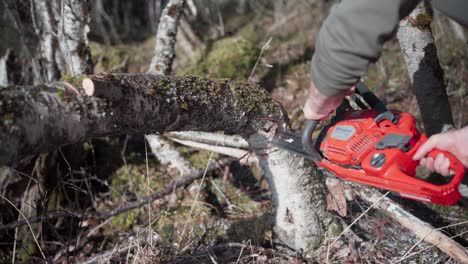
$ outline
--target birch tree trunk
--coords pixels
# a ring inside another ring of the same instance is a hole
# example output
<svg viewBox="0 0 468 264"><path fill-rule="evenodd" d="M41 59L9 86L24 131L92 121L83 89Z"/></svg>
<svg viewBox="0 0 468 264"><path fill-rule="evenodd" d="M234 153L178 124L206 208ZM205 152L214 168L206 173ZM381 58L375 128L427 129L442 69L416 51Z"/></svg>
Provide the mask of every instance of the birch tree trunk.
<svg viewBox="0 0 468 264"><path fill-rule="evenodd" d="M172 63L175 56L174 48L178 29L179 19L185 0L169 0L167 4L164 8L158 26L158 31L157 31L154 55L150 66L148 72L152 74L169 74L171 71Z"/></svg>
<svg viewBox="0 0 468 264"><path fill-rule="evenodd" d="M449 127L453 127L453 121L449 102L444 81L444 74L438 60L436 48L430 25L432 19L429 7L422 1L409 16L401 21L397 34L404 57L409 75L414 88L414 90L422 116L423 122L426 132L430 135L441 132Z"/></svg>
<svg viewBox="0 0 468 264"><path fill-rule="evenodd" d="M1 57L0 58L0 86L7 87L8 85L8 76L7 61L9 57L10 50L7 50L5 55Z"/></svg>
<svg viewBox="0 0 468 264"><path fill-rule="evenodd" d="M39 43L40 63L42 66L44 72L43 76L45 77L44 81L49 82L60 79L60 73L59 68L56 62L57 52L59 51L58 46L58 42L54 36L56 33L56 20L54 19L51 2L40 0L33 0L33 22L37 36L39 37Z"/></svg>
<svg viewBox="0 0 468 264"><path fill-rule="evenodd" d="M157 74L166 75L171 72L172 63L175 56L175 46L179 19L185 0L170 0L163 9L158 26L153 57L148 72L150 74ZM185 160L170 142L159 135L155 134L148 135L144 135L150 147L152 152L162 164L169 165L169 168L177 169L181 175L187 175L192 169L188 161Z"/></svg>
<svg viewBox="0 0 468 264"><path fill-rule="evenodd" d="M90 50L88 44L88 40L87 35L89 31L90 13L90 3L86 0L65 0L60 1L61 7L61 13L58 33L59 31L59 37L60 49L67 66L67 70L72 77L80 74L91 74L93 71L93 65Z"/></svg>
<svg viewBox="0 0 468 264"><path fill-rule="evenodd" d="M91 76L83 80L71 81L67 83L58 82L33 88L28 86L21 89L4 89L0 91L0 97L5 98L0 108L0 115L9 118L0 124L0 164L14 165L27 156L52 150L56 147L87 140L94 137L114 135L137 132L149 133L171 131L199 130L206 131L223 131L227 133L242 134L256 153L270 185L276 212L274 227L276 238L284 247L309 253L321 244L328 226L332 220L332 216L326 212L325 207L322 181L314 174L313 169L305 160L268 145L269 140L275 133L277 128L288 129L287 120L281 109L264 89L254 84L223 80L216 81L203 78L137 74L104 74Z"/></svg>

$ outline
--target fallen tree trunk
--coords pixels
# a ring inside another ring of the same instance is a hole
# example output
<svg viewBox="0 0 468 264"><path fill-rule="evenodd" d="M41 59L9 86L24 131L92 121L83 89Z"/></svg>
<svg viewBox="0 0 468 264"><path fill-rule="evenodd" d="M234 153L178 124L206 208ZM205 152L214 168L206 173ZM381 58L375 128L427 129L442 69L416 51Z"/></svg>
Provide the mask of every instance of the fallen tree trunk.
<svg viewBox="0 0 468 264"><path fill-rule="evenodd" d="M320 245L324 238L328 225L333 219L332 215L326 212L323 182L315 173L309 162L268 145L269 139L274 135L277 128L288 129L287 120L280 106L273 102L267 91L255 84L224 80L214 80L192 77L174 77L159 75L135 74L103 74L86 77L77 77L69 82L57 82L46 85L0 90L1 103L0 116L5 117L0 124L0 164L14 165L27 156L52 150L59 146L80 142L96 137L137 132L144 133L191 130L216 131L243 135L253 149L269 182L276 211L274 225L276 241L286 248L310 253Z"/></svg>
<svg viewBox="0 0 468 264"><path fill-rule="evenodd" d="M49 151L59 146L80 142L95 137L136 132L148 133L185 130L218 131L251 133L255 131L254 127L261 125L265 118L282 118L282 114L276 104L271 101L269 94L257 85L224 80L216 81L192 77L177 78L159 75L133 74L104 74L91 76L81 83L80 76L70 82L56 82L46 85L0 90L1 101L0 114L3 118L0 128L0 164L11 165L28 155Z"/></svg>

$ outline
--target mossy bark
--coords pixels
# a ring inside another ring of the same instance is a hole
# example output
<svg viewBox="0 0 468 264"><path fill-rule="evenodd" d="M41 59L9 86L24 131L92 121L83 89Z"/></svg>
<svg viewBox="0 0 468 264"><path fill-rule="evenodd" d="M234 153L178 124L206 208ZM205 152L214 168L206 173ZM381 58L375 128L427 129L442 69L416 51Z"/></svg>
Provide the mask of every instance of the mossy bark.
<svg viewBox="0 0 468 264"><path fill-rule="evenodd" d="M268 142L274 135L277 128L287 129L287 119L284 115L280 106L271 100L270 95L258 85L226 80L214 80L192 77L174 77L158 75L136 74L103 74L89 76L94 86L94 93L91 97L85 94L82 87L63 82L59 82L33 87L21 87L0 90L0 114L3 118L0 124L0 164L14 165L29 155L49 151L59 146L80 142L95 137L136 132L150 133L183 130L221 131L240 134L247 138L251 147L261 159L260 163L268 179L276 209L274 227L276 239L286 248L310 252L320 245L331 218L325 209L322 181L316 176L312 167L302 159L270 146Z"/></svg>
<svg viewBox="0 0 468 264"><path fill-rule="evenodd" d="M31 87L18 87L0 90L0 115L2 119L0 126L0 164L11 164L19 161L26 156L52 150L56 147L86 140L95 137L137 132L149 133L182 130L195 130L214 131L221 130L234 133L252 133L264 118L281 116L280 109L272 102L268 93L257 85L225 80L213 80L191 77L182 77L178 78L158 75L134 74L102 74L90 76L95 88L94 96L86 96L81 86L64 82L59 82Z"/></svg>

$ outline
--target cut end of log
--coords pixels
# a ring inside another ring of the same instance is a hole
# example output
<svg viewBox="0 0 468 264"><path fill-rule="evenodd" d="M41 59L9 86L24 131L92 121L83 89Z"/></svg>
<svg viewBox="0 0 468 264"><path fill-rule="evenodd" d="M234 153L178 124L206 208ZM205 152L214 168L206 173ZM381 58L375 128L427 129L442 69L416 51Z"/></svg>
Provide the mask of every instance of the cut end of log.
<svg viewBox="0 0 468 264"><path fill-rule="evenodd" d="M89 78L84 78L82 82L82 87L86 94L86 95L91 96L94 94L95 89L93 81Z"/></svg>

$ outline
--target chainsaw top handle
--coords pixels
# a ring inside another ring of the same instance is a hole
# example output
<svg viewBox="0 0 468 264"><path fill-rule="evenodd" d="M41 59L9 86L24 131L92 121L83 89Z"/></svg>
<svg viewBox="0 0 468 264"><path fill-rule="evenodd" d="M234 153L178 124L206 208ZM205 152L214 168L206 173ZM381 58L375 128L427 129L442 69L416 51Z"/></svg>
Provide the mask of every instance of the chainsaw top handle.
<svg viewBox="0 0 468 264"><path fill-rule="evenodd" d="M314 147L314 142L312 138L312 135L316 127L320 120L309 120L303 130L302 135L302 142L303 146L307 153L311 156L314 161L319 162L322 160L322 157Z"/></svg>
<svg viewBox="0 0 468 264"><path fill-rule="evenodd" d="M359 94L370 107L372 109L376 110L379 114L375 119L376 123L380 123L382 120L386 119L394 123L397 121L393 113L387 109L386 105L370 90L364 82L360 81L355 85L355 93ZM312 138L312 135L316 127L320 120L309 120L302 132L302 142L305 149L314 161L321 161L322 157L314 147L314 142Z"/></svg>

